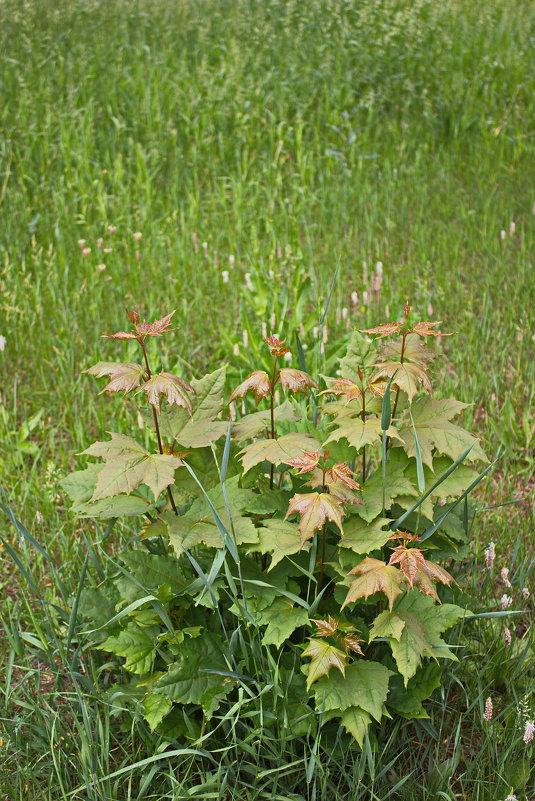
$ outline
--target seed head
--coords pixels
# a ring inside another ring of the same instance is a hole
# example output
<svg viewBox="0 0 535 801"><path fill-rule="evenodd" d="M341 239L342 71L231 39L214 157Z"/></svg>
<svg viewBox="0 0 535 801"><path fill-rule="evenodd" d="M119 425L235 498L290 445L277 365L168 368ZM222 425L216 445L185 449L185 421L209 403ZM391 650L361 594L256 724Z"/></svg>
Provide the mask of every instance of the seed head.
<svg viewBox="0 0 535 801"><path fill-rule="evenodd" d="M485 560L487 568L489 571L493 568L495 557L495 543L491 541L487 547L484 553Z"/></svg>
<svg viewBox="0 0 535 801"><path fill-rule="evenodd" d="M509 572L508 568L503 567L501 570L501 578L503 582L506 587L511 588L512 586L510 581L508 577Z"/></svg>
<svg viewBox="0 0 535 801"><path fill-rule="evenodd" d="M485 709L484 713L483 718L486 722L488 722L492 719L493 713L493 705L491 697L487 697L485 704Z"/></svg>

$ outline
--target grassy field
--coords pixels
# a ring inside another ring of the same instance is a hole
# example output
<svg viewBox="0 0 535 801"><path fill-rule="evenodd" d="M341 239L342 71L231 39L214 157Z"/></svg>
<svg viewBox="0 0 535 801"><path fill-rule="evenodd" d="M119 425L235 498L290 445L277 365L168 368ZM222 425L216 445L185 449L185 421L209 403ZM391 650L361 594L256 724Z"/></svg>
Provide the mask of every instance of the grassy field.
<svg viewBox="0 0 535 801"><path fill-rule="evenodd" d="M459 334L447 340L440 370L442 391L473 405L464 420L500 459L482 495L491 506L518 499L519 503L490 510L474 527L472 587L495 605L504 588L482 577L483 548L496 541L497 566L510 568L515 588L528 587L533 565L532 445L534 396L535 116L535 8L529 0L454 0L298 1L4 0L0 5L0 212L0 334L6 341L0 356L0 486L15 515L51 555L67 596L75 594L88 540L102 550L103 528L74 518L57 484L90 440L105 430L131 430L127 407L118 400L95 401L95 385L80 372L96 360L114 358L114 347L99 334L124 326L123 306L139 305L152 319L176 307L179 332L160 349L189 376L234 357L228 342L242 343L242 318L264 308L246 288L246 272L255 286L291 285L296 275L309 274L312 287L308 312L320 318L333 279L334 287L327 319L331 341L345 329L341 309L350 309L350 327L360 328L398 317L405 301ZM281 747L280 762L301 761L289 781L264 777L253 792L233 784L222 768L184 774L173 764L144 763L136 773L121 768L150 757L154 745L121 728L89 690L82 699L62 683L61 631L51 629L8 553L0 553L3 631L0 653L5 678L0 715L0 799L15 799L280 798L342 798L344 782L354 786L354 798L465 798L471 801L530 795L529 782L508 775L508 764L525 771L526 750L505 739L506 725L528 705L529 619L524 616L507 651L500 623L481 624L466 658L450 670L450 682L434 700L429 726L408 724L354 766L316 755L317 767ZM59 602L49 564L4 516L0 529L51 603ZM498 711L494 729L481 724L484 700L493 695ZM377 262L384 268L381 292L371 290ZM294 320L276 320L281 334L293 335ZM42 642L53 637L55 658L51 664ZM93 664L85 682L98 682L99 663ZM402 790L391 791L401 776L410 775ZM258 338L267 318L257 313Z"/></svg>

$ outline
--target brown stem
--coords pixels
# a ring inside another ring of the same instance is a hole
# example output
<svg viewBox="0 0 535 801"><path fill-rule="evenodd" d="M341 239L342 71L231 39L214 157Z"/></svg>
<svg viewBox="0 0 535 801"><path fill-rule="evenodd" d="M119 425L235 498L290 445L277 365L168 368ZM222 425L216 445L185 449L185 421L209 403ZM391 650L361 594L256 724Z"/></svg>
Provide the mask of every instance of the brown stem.
<svg viewBox="0 0 535 801"><path fill-rule="evenodd" d="M326 524L324 524L322 532L322 549L320 567L320 573L318 581L318 594L322 590L324 575L324 569L326 549L326 537L327 533Z"/></svg>
<svg viewBox="0 0 535 801"><path fill-rule="evenodd" d="M397 409L400 391L399 385L398 385L395 398L393 410L392 411L391 420L394 420ZM404 364L404 354L405 346L406 334L402 334L402 344L400 358L400 364ZM390 437L388 437L386 443L386 449L388 450L390 442Z"/></svg>
<svg viewBox="0 0 535 801"><path fill-rule="evenodd" d="M274 400L276 373L277 363L278 357L275 355L270 385L270 410L271 432L271 439L275 439ZM272 463L270 470L270 489L273 489L274 483L274 466Z"/></svg>
<svg viewBox="0 0 535 801"><path fill-rule="evenodd" d="M158 418L156 408L151 404L160 455L164 453ZM147 382L152 377L144 342L141 338L139 341L141 346L144 358L147 374ZM178 511L176 506L170 486L167 486L167 493L170 503L175 515L178 515Z"/></svg>

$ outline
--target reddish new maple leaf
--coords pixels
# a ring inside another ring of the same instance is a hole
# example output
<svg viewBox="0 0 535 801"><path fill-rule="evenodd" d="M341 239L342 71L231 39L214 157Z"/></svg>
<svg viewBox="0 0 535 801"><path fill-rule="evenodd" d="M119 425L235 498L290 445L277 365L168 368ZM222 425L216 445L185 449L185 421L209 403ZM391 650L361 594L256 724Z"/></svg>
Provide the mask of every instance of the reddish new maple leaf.
<svg viewBox="0 0 535 801"><path fill-rule="evenodd" d="M362 389L354 382L349 379L341 378L336 379L325 379L332 382L327 390L321 391L320 395L328 394L339 395L345 395L348 403L353 400L361 396L363 393Z"/></svg>
<svg viewBox="0 0 535 801"><path fill-rule="evenodd" d="M270 395L271 391L271 383L268 374L264 371L258 370L248 375L244 381L233 391L229 399L229 404L238 398L242 398L250 391L254 392L257 401Z"/></svg>
<svg viewBox="0 0 535 801"><path fill-rule="evenodd" d="M351 489L360 490L360 485L350 477L356 473L345 463L337 463L327 471L331 483L340 483Z"/></svg>
<svg viewBox="0 0 535 801"><path fill-rule="evenodd" d="M153 376L144 384L140 391L146 392L149 403L157 409L160 405L160 400L163 395L170 405L174 404L185 408L191 416L192 410L191 402L187 393L194 393L194 389L186 382L180 378L168 372L163 373Z"/></svg>
<svg viewBox="0 0 535 801"><path fill-rule="evenodd" d="M279 375L279 378L282 389L286 389L292 392L298 392L305 393L311 388L319 389L318 385L310 375L303 371L291 368L281 368Z"/></svg>
<svg viewBox="0 0 535 801"><path fill-rule="evenodd" d="M456 332L446 333L439 331L433 330L436 326L440 325L441 321L434 322L424 321L416 322L408 333L415 333L422 337L433 336L437 337L440 336L449 336L454 334Z"/></svg>
<svg viewBox="0 0 535 801"><path fill-rule="evenodd" d="M175 313L175 310L164 317L149 324L145 321L139 324L139 314L136 309L131 312L127 311L128 316L135 328L134 332L128 332L120 331L113 334L102 334L103 337L124 340L138 339L142 343L147 336L160 336L167 331L174 330L169 328L172 318Z"/></svg>
<svg viewBox="0 0 535 801"><path fill-rule="evenodd" d="M399 333L402 329L402 325L396 321L391 322L387 323L368 329L360 329L360 333L367 333L371 334L378 335L378 338L381 338L389 336L395 333Z"/></svg>
<svg viewBox="0 0 535 801"><path fill-rule="evenodd" d="M393 549L391 558L388 563L390 565L399 564L401 571L407 579L412 588L417 571L420 567L425 566L425 559L422 551L416 547L408 548L404 545L400 545Z"/></svg>
<svg viewBox="0 0 535 801"><path fill-rule="evenodd" d="M320 452L304 451L303 456L289 459L283 461L283 464L287 464L297 469L298 469L298 476L309 472L315 469L319 462L321 456Z"/></svg>
<svg viewBox="0 0 535 801"><path fill-rule="evenodd" d="M136 363L99 362L84 372L97 377L109 376L110 380L101 392L112 392L123 391L127 393L138 386L142 379L144 372L144 367Z"/></svg>
<svg viewBox="0 0 535 801"><path fill-rule="evenodd" d="M273 356L280 357L284 356L286 353L290 353L290 349L287 347L285 347L286 339L280 340L275 336L271 333L270 337L264 338L264 340L269 347Z"/></svg>

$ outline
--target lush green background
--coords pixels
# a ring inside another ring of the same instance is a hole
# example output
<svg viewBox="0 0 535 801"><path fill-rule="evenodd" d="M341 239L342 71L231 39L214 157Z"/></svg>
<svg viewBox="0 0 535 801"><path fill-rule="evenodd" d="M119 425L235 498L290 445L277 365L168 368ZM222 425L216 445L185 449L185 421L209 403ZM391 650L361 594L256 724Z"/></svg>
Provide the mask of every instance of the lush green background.
<svg viewBox="0 0 535 801"><path fill-rule="evenodd" d="M294 268L310 272L318 318L337 265L339 269L329 313L330 337L336 337L336 313L360 293L350 324L359 328L398 315L407 296L426 318L429 302L447 329L461 332L444 343L447 354L440 367L443 391L475 405L466 422L481 434L490 455L505 447L486 495L492 503L529 495L534 378L533 339L535 8L529 0L450 0L438 3L429 0L216 2L7 0L0 6L0 159L0 334L7 338L0 360L0 480L16 513L53 554L67 582L78 574L83 534L96 538L100 533L71 519L56 482L96 432L133 427L122 403L94 400L95 386L79 372L98 358L119 357L119 346L103 345L98 333L124 325L122 305L139 304L155 317L177 307L180 329L170 348L185 373L199 374L230 353L220 344L223 327L239 342L244 272L265 276L270 267L285 281ZM500 564L517 570L524 580L529 563L530 504L529 500L491 512L476 526L475 557L490 539L496 540ZM43 738L26 750L11 732L0 752L6 759L8 799L20 797L26 782L36 798L65 797L43 788L50 775L49 730L43 721ZM1 564L5 614L19 616L24 600L19 578L7 558ZM365 261L369 278L377 261L384 265L383 289L366 307L362 303ZM469 798L483 798L490 779L467 759ZM482 664L470 690L477 714L492 682ZM497 743L477 735L472 756L481 748L495 771L499 768ZM458 720L463 699L445 699L435 712ZM519 701L510 687L504 689L504 709L513 709ZM40 410L44 412L28 438L23 423ZM19 659L19 677L40 666ZM84 260L77 240L85 239L92 252ZM48 572L30 556L45 586ZM500 586L488 586L489 600L502 593ZM68 758L61 765L64 777L76 762ZM16 543L14 531L2 525L2 532ZM3 716L13 718L13 707L6 702ZM99 236L111 252L98 251ZM230 283L223 283L222 270L230 270Z"/></svg>

